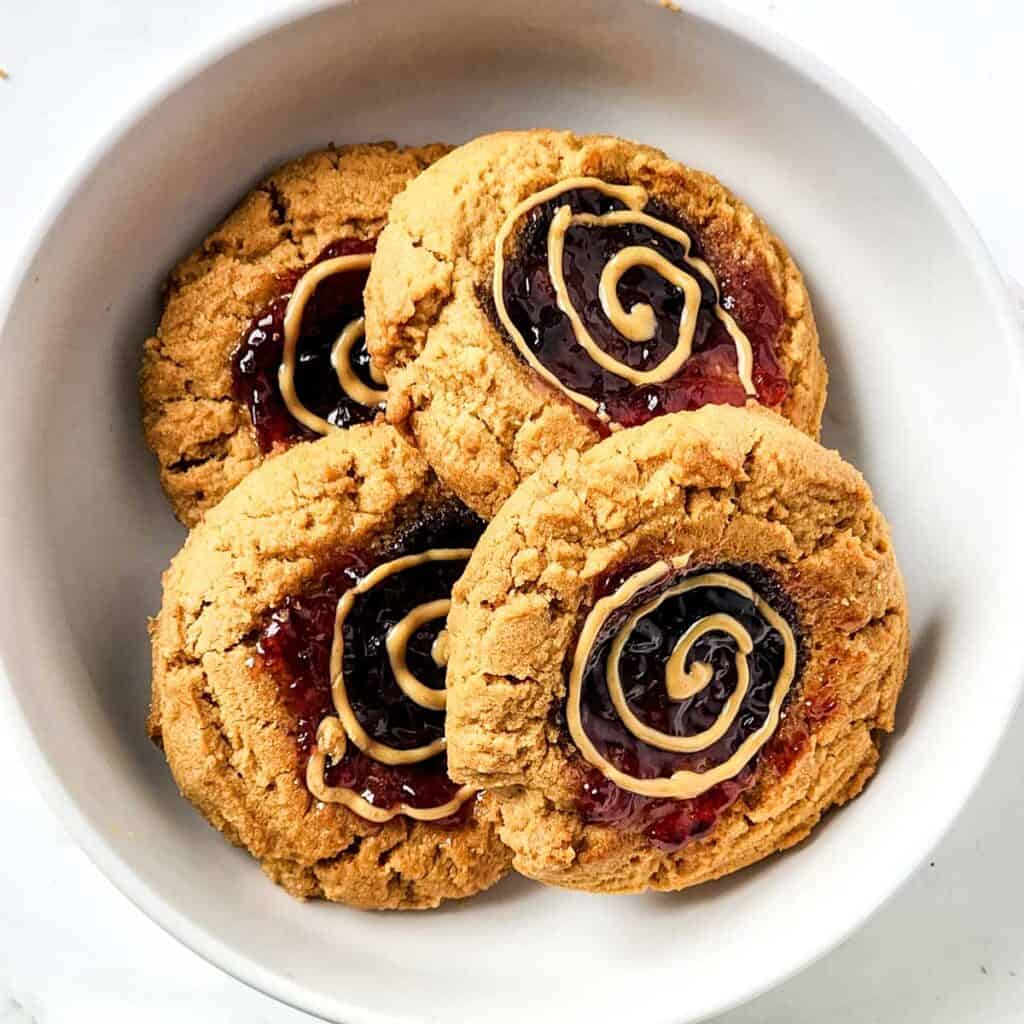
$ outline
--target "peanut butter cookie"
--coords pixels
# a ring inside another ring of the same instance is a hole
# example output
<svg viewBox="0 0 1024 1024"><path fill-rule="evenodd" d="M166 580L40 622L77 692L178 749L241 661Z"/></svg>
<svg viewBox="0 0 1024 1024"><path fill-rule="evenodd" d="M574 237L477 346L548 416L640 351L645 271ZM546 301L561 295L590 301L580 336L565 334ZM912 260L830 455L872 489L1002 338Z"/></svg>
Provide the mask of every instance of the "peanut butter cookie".
<svg viewBox="0 0 1024 1024"><path fill-rule="evenodd" d="M153 692L149 732L162 747L181 792L231 841L248 849L271 878L298 897L321 897L367 908L427 908L486 889L506 872L510 855L497 838L494 797L452 782L447 774L444 735L447 635L444 628L451 590L484 524L441 487L418 453L384 423L361 425L294 448L252 473L197 525L164 576L164 604L152 624Z"/></svg>
<svg viewBox="0 0 1024 1024"><path fill-rule="evenodd" d="M395 201L380 242L366 290L367 345L389 383L388 420L408 427L441 479L482 516L492 516L518 483L552 451L588 448L612 429L712 403L742 405L751 397L775 409L804 431L816 437L826 393L826 372L805 283L783 244L749 208L712 176L671 161L657 150L608 136L581 137L552 131L519 131L481 137L438 160Z"/></svg>
<svg viewBox="0 0 1024 1024"><path fill-rule="evenodd" d="M158 458L162 484L180 521L191 526L265 457L334 428L374 419L384 398L382 378L370 365L362 337L362 292L375 244L393 196L448 148L439 145L406 149L382 144L350 146L311 153L280 168L255 189L169 278L163 315L155 336L146 341L140 378L145 437Z"/></svg>
<svg viewBox="0 0 1024 1024"><path fill-rule="evenodd" d="M667 416L613 436L585 452L553 456L515 492L488 527L454 593L449 623L452 657L448 677L449 769L456 780L502 793L501 830L519 872L548 883L603 892L679 889L730 873L804 839L826 810L855 796L876 768L879 732L890 730L908 659L908 625L903 586L885 524L860 473L773 413L752 407L748 410L719 406Z"/></svg>

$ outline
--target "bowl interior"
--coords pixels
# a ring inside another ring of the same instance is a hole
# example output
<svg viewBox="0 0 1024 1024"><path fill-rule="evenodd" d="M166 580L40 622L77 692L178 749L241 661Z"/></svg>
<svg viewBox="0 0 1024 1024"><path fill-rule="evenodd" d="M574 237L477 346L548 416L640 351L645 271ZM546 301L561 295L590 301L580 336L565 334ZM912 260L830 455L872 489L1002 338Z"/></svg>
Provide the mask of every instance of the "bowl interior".
<svg viewBox="0 0 1024 1024"><path fill-rule="evenodd" d="M178 936L238 976L315 1013L348 1021L584 1021L642 1014L652 1024L694 1019L752 995L825 951L893 891L948 825L985 765L1017 697L1022 657L1007 643L1018 629L1021 532L1004 524L1023 496L1019 475L1007 471L1005 448L1020 437L1020 374L1010 313L985 257L946 192L870 111L778 43L764 49L722 14L672 12L655 3L435 0L426 5L379 0L324 9L267 31L186 79L106 147L58 213L15 295L3 337L0 525L10 599L0 639L30 763L81 841L121 887ZM140 435L135 383L141 343L156 321L161 278L261 174L285 158L333 140L462 141L482 131L519 125L606 131L654 143L684 161L715 172L753 204L786 240L807 275L832 376L825 438L863 469L890 519L909 588L915 632L912 672L881 771L865 793L800 848L730 880L679 895L601 899L508 881L480 898L427 915L378 915L294 902L269 884L245 855L228 847L178 796L161 758L144 737L149 668L145 616L159 607L159 573L184 537L165 506Z"/></svg>

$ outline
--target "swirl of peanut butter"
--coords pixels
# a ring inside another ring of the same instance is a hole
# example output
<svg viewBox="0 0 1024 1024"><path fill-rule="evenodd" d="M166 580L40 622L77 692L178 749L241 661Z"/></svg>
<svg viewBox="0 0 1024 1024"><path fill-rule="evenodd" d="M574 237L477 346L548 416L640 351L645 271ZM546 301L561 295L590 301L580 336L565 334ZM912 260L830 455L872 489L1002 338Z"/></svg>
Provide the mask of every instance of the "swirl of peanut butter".
<svg viewBox="0 0 1024 1024"><path fill-rule="evenodd" d="M404 803L388 808L375 807L350 788L328 785L324 776L328 758L335 762L344 757L349 741L367 756L385 765L404 765L420 763L445 751L447 743L443 737L423 746L410 749L399 749L373 739L360 724L350 703L344 673L344 624L358 597L366 593L390 576L429 562L467 560L472 552L470 548L438 548L396 558L377 566L338 600L330 660L331 689L335 715L325 718L318 728L315 747L307 765L307 785L311 793L324 803L341 803L365 819L382 823L400 814L416 820L431 821L448 817L477 791L472 787L462 786L451 800L437 807L417 808ZM385 648L395 680L407 698L425 709L443 711L446 706L446 692L424 685L408 668L406 652L409 641L421 625L447 617L451 602L449 598L441 598L415 607L390 629L385 639ZM431 647L432 658L438 667L446 667L448 658L447 630L442 629Z"/></svg>
<svg viewBox="0 0 1024 1024"><path fill-rule="evenodd" d="M568 204L558 207L547 229L548 271L560 310L569 320L575 339L593 361L607 371L637 387L664 382L676 375L691 356L702 292L694 272L712 286L716 299L714 312L730 336L736 349L738 377L748 397L757 397L753 381L753 355L750 341L722 304L717 279L707 262L691 254L692 238L677 226L643 212L650 194L640 185L614 185L592 177L571 177L539 191L519 203L502 223L495 240L492 291L498 318L522 356L536 372L578 404L607 419L596 401L565 386L539 359L511 319L504 296L505 249L508 240L519 221L533 209L575 189L594 189L620 202L627 208L603 214L574 214ZM684 303L673 351L649 371L636 369L610 355L596 343L571 300L564 275L565 238L571 226L610 227L638 223L682 246L683 260L690 273L666 259L659 251L643 246L628 246L619 251L603 268L597 293L603 312L614 329L628 342L643 343L654 337L657 326L654 308L643 302L626 311L618 297L618 283L628 270L643 265L683 292Z"/></svg>
<svg viewBox="0 0 1024 1024"><path fill-rule="evenodd" d="M583 681L594 644L609 617L643 591L687 563L685 558L671 562L662 560L632 575L613 593L598 600L586 618L574 654L570 675L566 710L569 733L585 760L621 789L648 797L687 799L697 796L719 783L736 776L772 736L778 724L782 706L795 676L797 647L790 624L746 583L724 572L698 573L670 586L631 613L613 637L606 658L606 683L613 705L626 730L639 741L661 750L691 754L707 750L727 733L737 719L751 683L748 659L753 651L753 641L745 627L734 617L720 612L700 618L685 630L665 665L665 687L670 701L681 701L696 695L712 681L713 671L708 663L696 661L687 668L686 662L697 641L709 632L724 632L736 642L737 684L714 723L701 732L686 736L671 735L645 725L630 709L618 667L623 651L638 623L671 597L705 587L726 588L749 600L772 629L781 636L784 646L783 662L771 693L766 720L722 763L701 773L682 769L665 778L637 778L617 768L599 752L582 725L581 706Z"/></svg>
<svg viewBox="0 0 1024 1024"><path fill-rule="evenodd" d="M295 420L314 432L325 435L338 428L313 412L298 397L295 385L295 369L302 318L307 305L321 281L337 274L369 269L372 259L372 253L358 253L333 258L314 265L300 278L287 304L284 317L284 341L282 359L278 372L278 385L286 408ZM332 347L330 358L342 390L354 401L368 407L376 406L386 399L386 389L371 388L358 378L351 365L351 349L365 334L364 318L359 317L347 324ZM370 375L377 384L384 383L380 371L371 364Z"/></svg>

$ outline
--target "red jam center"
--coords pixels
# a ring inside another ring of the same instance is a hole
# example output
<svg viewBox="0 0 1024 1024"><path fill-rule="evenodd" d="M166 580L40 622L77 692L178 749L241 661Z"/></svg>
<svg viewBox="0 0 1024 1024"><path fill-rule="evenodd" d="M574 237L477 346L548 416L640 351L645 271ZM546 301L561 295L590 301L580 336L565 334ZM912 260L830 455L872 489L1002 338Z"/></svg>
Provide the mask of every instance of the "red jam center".
<svg viewBox="0 0 1024 1024"><path fill-rule="evenodd" d="M514 253L506 261L503 282L505 303L511 320L541 363L567 388L592 399L611 420L625 426L637 425L665 413L696 409L707 404L743 405L747 395L738 377L735 344L716 314L714 288L700 275L686 266L682 245L644 225L571 226L566 233L563 270L569 297L598 346L621 363L642 371L654 369L675 347L685 302L683 292L647 267L636 266L624 273L618 288L619 299L627 311L637 304L650 304L655 314L657 329L650 342L634 343L622 338L604 314L597 290L607 261L627 245L653 249L697 280L702 296L690 357L676 375L664 383L638 386L597 364L577 342L568 317L559 309L548 269L548 229L556 210L567 204L574 213L602 214L625 208L621 202L594 189L575 189L535 208L524 219ZM761 404L778 406L789 390L774 349L784 320L781 303L767 272L718 266L717 273L723 307L729 311L752 344L754 385ZM648 204L645 212L684 230L692 238L691 255L701 256L695 231L664 210Z"/></svg>
<svg viewBox="0 0 1024 1024"><path fill-rule="evenodd" d="M283 703L293 719L301 773L313 748L319 723L334 712L330 682L330 661L336 610L340 596L359 582L375 565L432 548L473 547L484 524L466 509L453 503L417 520L380 553L344 554L333 568L302 594L291 596L271 612L257 644L264 666L277 682ZM358 721L372 738L400 750L425 745L444 735L444 712L426 709L407 698L395 680L385 646L387 634L395 624L417 605L449 596L465 565L463 561L432 561L388 576L357 598L344 623L344 671L348 698ZM436 807L453 799L460 787L447 777L445 754L411 765L389 766L371 759L350 743L340 761L328 763L324 778L328 785L350 788L376 807L391 808L402 802L417 808ZM445 673L431 657L431 648L445 621L433 620L414 632L406 651L408 668L428 687L443 688ZM472 811L468 801L452 819L460 822Z"/></svg>
<svg viewBox="0 0 1024 1024"><path fill-rule="evenodd" d="M751 566L726 566L676 573L644 590L609 617L590 654L582 688L581 715L583 728L602 756L618 768L636 778L664 778L680 770L704 772L726 761L767 718L770 699L783 663L785 647L782 636L766 622L751 600L726 587L705 586L670 597L639 621L625 645L619 665L625 696L632 711L644 724L674 736L690 736L712 727L737 685L736 640L722 631L709 632L696 642L687 663L706 662L714 672L706 688L681 702L669 699L665 686L665 666L681 637L697 620L721 612L737 620L750 634L754 647L747 659L750 674L749 689L731 726L718 741L696 754L664 751L635 738L620 720L607 690L606 661L611 640L631 613L693 572L724 572L746 582L790 622L796 636L794 609L771 574ZM673 851L711 830L723 811L756 779L756 757L734 777L691 799L651 798L628 792L605 778L597 768L585 768L578 805L585 820L643 833L655 846ZM635 566L608 576L599 586L595 598L614 591L636 570Z"/></svg>
<svg viewBox="0 0 1024 1024"><path fill-rule="evenodd" d="M262 453L319 436L293 418L281 395L277 376L283 357L285 311L296 283L311 266L336 257L374 252L376 241L345 239L331 243L309 265L278 276L279 294L252 319L232 357L233 396L248 409ZM332 275L320 283L304 309L296 351L295 385L298 398L309 410L339 428L372 420L381 406L368 407L351 398L340 385L329 357L342 330L352 321L363 316L363 291L369 271L354 270ZM380 387L370 376L368 353L362 340L351 348L350 359L353 371L368 387Z"/></svg>

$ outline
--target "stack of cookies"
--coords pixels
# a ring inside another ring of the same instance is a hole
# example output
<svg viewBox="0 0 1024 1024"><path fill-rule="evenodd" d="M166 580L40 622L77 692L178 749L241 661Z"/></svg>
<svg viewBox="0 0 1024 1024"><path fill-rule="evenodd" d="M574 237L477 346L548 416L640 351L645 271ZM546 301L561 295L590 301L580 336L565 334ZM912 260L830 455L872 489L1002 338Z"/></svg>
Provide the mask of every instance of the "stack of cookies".
<svg viewBox="0 0 1024 1024"><path fill-rule="evenodd" d="M524 130L481 137L459 148L362 145L316 152L283 167L252 192L171 276L162 321L145 348L141 382L145 432L174 512L192 531L164 577L163 607L152 623L153 695L149 727L185 797L290 893L371 908L427 908L486 889L511 869L544 883L605 893L679 889L721 876L801 841L828 809L858 794L878 763L878 735L891 729L909 654L905 596L886 525L860 472L816 442L828 379L803 278L784 246L757 215L714 178L621 138Z"/></svg>

